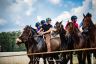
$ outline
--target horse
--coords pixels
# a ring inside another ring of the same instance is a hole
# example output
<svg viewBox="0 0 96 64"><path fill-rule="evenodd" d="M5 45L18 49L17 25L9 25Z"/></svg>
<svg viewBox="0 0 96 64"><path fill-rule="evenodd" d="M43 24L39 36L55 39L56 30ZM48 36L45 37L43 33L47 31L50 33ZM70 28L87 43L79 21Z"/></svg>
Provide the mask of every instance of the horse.
<svg viewBox="0 0 96 64"><path fill-rule="evenodd" d="M62 24L62 21L60 22L57 21L55 24L55 26L54 26L57 31L56 30L57 34L59 34L61 42L61 45L60 50L67 50L67 48L68 50L66 41L65 37L66 31L65 32L64 28ZM68 60L67 57L67 53L63 52L65 53L61 53L61 57L62 59L61 64L67 64Z"/></svg>
<svg viewBox="0 0 96 64"><path fill-rule="evenodd" d="M85 43L86 43L84 38L82 34L79 30L79 29L75 27L73 22L68 22L68 24L66 28L66 33L65 37L67 41L66 40L67 44L69 50L76 49L81 49L85 47ZM79 52L76 52L78 60L78 62L79 64L83 64L83 52L81 51L77 51ZM70 60L71 64L73 64L72 59L73 59L72 56L72 52L70 52Z"/></svg>
<svg viewBox="0 0 96 64"><path fill-rule="evenodd" d="M27 51L27 54L32 53L30 54L34 53L47 52L47 48L44 40L42 36L38 36L38 34L35 29L28 25L24 27L26 28L22 29L24 30L21 34L16 40L16 44L18 44L18 45L22 43L24 43L26 47ZM55 51L59 49L60 47L60 39L58 38L55 38L51 39L51 45L52 49L51 47L52 51ZM35 64L36 62L35 63L34 58L35 57L41 57L42 56L44 59L44 64L46 64L45 58L46 60L46 55L35 55L34 57L32 56L33 55L28 55L28 56L30 60L29 64ZM38 59L39 61L39 58ZM37 63L38 64L38 61Z"/></svg>
<svg viewBox="0 0 96 64"><path fill-rule="evenodd" d="M88 12L85 16L83 13L83 18L84 16L82 23L83 21L83 27L82 25L83 32L82 33L85 39L86 39L87 45L86 43L86 48L96 48L96 25L94 25L91 18L91 14L89 13ZM87 51L85 54L84 58L85 60L87 55L87 58L88 64L91 64L91 57L90 59L91 56L90 55L91 51ZM94 52L93 49L92 52ZM95 51L95 53L96 53L96 52Z"/></svg>

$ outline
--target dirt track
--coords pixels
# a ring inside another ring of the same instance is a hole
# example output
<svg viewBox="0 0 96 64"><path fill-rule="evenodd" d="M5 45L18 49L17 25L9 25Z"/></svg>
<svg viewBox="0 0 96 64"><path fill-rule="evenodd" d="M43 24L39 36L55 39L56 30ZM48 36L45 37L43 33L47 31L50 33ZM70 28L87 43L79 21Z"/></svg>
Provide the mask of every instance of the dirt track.
<svg viewBox="0 0 96 64"><path fill-rule="evenodd" d="M28 64L29 60L30 59L26 56L15 56L13 57L0 57L0 64ZM13 55L26 54L26 52L0 52L0 56ZM77 64L78 60L77 62L77 57L75 55L73 59L74 61L73 60L74 64ZM42 63L40 60L40 64ZM95 64L95 63L94 62L94 64Z"/></svg>

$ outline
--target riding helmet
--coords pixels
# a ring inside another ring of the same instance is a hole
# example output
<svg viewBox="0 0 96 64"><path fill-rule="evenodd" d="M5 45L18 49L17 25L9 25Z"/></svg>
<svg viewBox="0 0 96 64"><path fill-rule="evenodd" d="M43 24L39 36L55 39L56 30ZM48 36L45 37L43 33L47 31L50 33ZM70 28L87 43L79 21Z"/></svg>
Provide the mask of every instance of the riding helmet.
<svg viewBox="0 0 96 64"><path fill-rule="evenodd" d="M42 26L45 22L45 20L41 20L41 24Z"/></svg>
<svg viewBox="0 0 96 64"><path fill-rule="evenodd" d="M51 18L46 18L46 22L51 21Z"/></svg>
<svg viewBox="0 0 96 64"><path fill-rule="evenodd" d="M77 19L77 16L73 15L75 16L71 16L71 20Z"/></svg>
<svg viewBox="0 0 96 64"><path fill-rule="evenodd" d="M35 27L41 26L40 25L40 23L38 21L35 25Z"/></svg>

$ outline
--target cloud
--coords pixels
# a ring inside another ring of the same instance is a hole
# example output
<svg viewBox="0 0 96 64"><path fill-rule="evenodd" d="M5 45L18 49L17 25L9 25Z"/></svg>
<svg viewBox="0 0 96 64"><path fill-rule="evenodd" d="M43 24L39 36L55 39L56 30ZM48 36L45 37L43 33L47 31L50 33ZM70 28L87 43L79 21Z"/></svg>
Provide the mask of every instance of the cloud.
<svg viewBox="0 0 96 64"><path fill-rule="evenodd" d="M64 26L69 19L70 17L71 16L69 12L65 11L58 16L52 20L52 25L54 25L58 20L59 22L63 20L64 24L63 22Z"/></svg>
<svg viewBox="0 0 96 64"><path fill-rule="evenodd" d="M7 23L7 21L5 19L1 18L0 19L0 25L3 25Z"/></svg>
<svg viewBox="0 0 96 64"><path fill-rule="evenodd" d="M93 20L95 24L96 22L96 0L92 0L92 5L93 11L92 9L93 16Z"/></svg>
<svg viewBox="0 0 96 64"><path fill-rule="evenodd" d="M43 19L42 16L37 16L37 21L39 21L39 22Z"/></svg>
<svg viewBox="0 0 96 64"><path fill-rule="evenodd" d="M33 12L34 14L35 9L34 4L35 4L37 0L16 0L16 2L11 4L11 5L6 8L8 9L6 9L8 13L9 13L11 17L11 21L13 21L16 25L19 24L19 25L23 23L22 22L24 23L25 21L21 19L23 19L27 20L29 18L27 17L32 17Z"/></svg>
<svg viewBox="0 0 96 64"><path fill-rule="evenodd" d="M28 4L30 6L32 6L33 2L32 4L32 0L24 0L24 2Z"/></svg>
<svg viewBox="0 0 96 64"><path fill-rule="evenodd" d="M51 3L55 5L60 4L61 0L49 0Z"/></svg>
<svg viewBox="0 0 96 64"><path fill-rule="evenodd" d="M56 22L57 21L62 21L63 19L64 23L63 24L65 25L68 19L69 20L71 19L69 18L73 15L76 15L78 18L78 23L80 23L82 21L83 17L83 13L87 14L85 13L89 12L93 14L94 13L95 14L96 12L96 0L94 0L93 1L95 1L93 6L95 9L95 11L92 9L91 5L92 6L92 0L88 0L84 0L83 3L83 5L72 9L71 10L66 12L67 11L63 11L63 13L62 13L54 19L53 20L52 24L54 25ZM96 15L95 15L92 16L95 17L95 21L96 19ZM93 11L95 12L93 12L91 11Z"/></svg>
<svg viewBox="0 0 96 64"><path fill-rule="evenodd" d="M32 16L32 9L30 9L26 11L26 15L28 16Z"/></svg>
<svg viewBox="0 0 96 64"><path fill-rule="evenodd" d="M76 8L74 8L70 11L71 15L76 15L78 18L78 23L80 23L82 21L83 17L83 12L85 14L89 12L92 13L92 9L93 11L92 6L92 0L85 0L84 2L83 0L83 5Z"/></svg>

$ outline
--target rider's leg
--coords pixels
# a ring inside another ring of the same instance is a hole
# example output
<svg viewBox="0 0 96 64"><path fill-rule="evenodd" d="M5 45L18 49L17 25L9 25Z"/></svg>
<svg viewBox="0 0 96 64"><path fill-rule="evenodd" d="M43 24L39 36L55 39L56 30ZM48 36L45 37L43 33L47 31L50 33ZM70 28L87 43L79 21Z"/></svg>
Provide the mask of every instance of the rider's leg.
<svg viewBox="0 0 96 64"><path fill-rule="evenodd" d="M45 35L45 39L47 47L47 51L50 52L51 52L51 45L50 41L51 37L50 33L46 34Z"/></svg>

